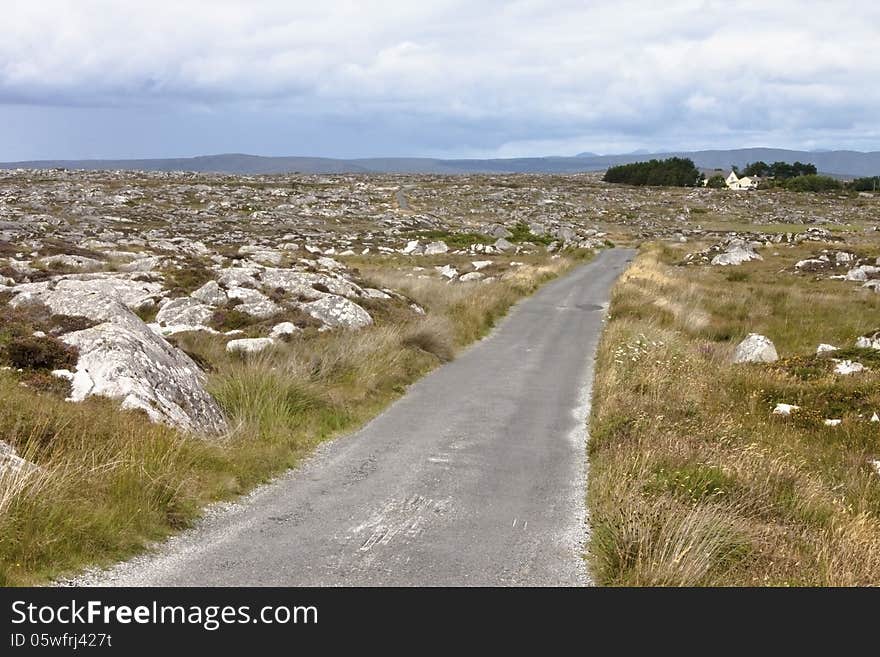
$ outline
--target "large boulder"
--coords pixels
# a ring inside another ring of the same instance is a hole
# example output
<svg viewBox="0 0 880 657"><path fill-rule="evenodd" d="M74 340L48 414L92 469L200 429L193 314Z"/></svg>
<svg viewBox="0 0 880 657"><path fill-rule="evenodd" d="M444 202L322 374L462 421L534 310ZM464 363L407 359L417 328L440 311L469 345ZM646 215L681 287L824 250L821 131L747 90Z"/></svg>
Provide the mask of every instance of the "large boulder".
<svg viewBox="0 0 880 657"><path fill-rule="evenodd" d="M302 305L303 310L329 327L334 328L358 329L371 324L373 320L367 311L355 303L338 295L327 295L319 299Z"/></svg>
<svg viewBox="0 0 880 657"><path fill-rule="evenodd" d="M191 358L155 333L139 318L119 302L104 299L106 321L93 327L64 335L61 339L79 350L79 357L71 383L70 400L78 402L92 395L121 400L123 408L143 410L151 420L168 424L192 433L216 434L225 432L228 428L221 409L204 387L205 375Z"/></svg>
<svg viewBox="0 0 880 657"><path fill-rule="evenodd" d="M771 340L762 335L751 333L736 347L733 358L733 363L746 363L773 362L778 360L778 355L774 345Z"/></svg>

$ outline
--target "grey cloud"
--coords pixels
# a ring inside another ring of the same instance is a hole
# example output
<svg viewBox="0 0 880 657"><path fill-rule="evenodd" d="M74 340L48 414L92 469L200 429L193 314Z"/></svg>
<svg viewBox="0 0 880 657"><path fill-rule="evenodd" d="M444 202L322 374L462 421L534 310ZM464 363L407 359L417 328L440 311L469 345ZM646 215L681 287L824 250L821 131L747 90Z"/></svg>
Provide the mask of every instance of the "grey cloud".
<svg viewBox="0 0 880 657"><path fill-rule="evenodd" d="M82 111L113 118L106 125L120 126L116 148L140 148L134 135L126 137L123 126L153 112L156 144L169 154L171 142L191 153L221 150L220 143L256 150L270 144L297 154L304 141L325 154L543 154L533 149L552 148L561 153L625 144L656 146L734 146L749 138L784 147L808 131L812 140L880 147L870 126L880 105L880 88L867 83L880 75L880 59L874 56L880 7L858 2L701 2L692 0L595 2L536 0L473 2L446 0L429 2L325 0L311 4L280 0L205 0L120 3L107 0L44 0L5 8L5 32L0 44L0 111L9 115L13 106L55 108L44 120L83 125ZM325 131L323 151L315 136L286 127L288 123L347 134L349 152L338 153L341 137ZM242 132L224 136L224 124Z"/></svg>

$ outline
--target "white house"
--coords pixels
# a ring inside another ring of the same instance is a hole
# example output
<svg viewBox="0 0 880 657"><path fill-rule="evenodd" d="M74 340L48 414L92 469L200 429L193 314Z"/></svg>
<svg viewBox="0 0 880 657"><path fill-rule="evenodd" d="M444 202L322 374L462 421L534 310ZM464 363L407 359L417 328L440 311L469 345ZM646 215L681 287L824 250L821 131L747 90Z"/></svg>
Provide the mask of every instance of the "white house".
<svg viewBox="0 0 880 657"><path fill-rule="evenodd" d="M731 171L725 181L729 189L740 190L752 190L757 188L759 183L759 178L757 177L743 176L742 178L738 177L734 171Z"/></svg>

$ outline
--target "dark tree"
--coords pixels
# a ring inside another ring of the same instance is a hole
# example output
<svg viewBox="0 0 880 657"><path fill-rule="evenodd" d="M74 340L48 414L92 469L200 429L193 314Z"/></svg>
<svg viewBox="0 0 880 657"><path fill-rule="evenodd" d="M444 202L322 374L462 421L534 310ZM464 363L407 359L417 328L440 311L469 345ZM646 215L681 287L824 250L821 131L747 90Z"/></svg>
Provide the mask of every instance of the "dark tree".
<svg viewBox="0 0 880 657"><path fill-rule="evenodd" d="M685 158L678 158L674 157L662 161L654 159L646 162L638 162L611 167L607 170L603 179L607 182L627 184L641 186L671 186L692 187L700 184L702 177L692 160Z"/></svg>

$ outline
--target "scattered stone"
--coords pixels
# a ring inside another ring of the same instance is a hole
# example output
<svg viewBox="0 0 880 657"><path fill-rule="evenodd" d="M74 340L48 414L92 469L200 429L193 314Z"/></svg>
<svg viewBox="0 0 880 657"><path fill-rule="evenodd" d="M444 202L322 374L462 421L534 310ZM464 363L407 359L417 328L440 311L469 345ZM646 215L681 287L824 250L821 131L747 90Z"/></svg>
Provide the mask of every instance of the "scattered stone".
<svg viewBox="0 0 880 657"><path fill-rule="evenodd" d="M817 347L816 354L819 355L826 353L832 352L838 350L838 348L830 344L822 343Z"/></svg>

